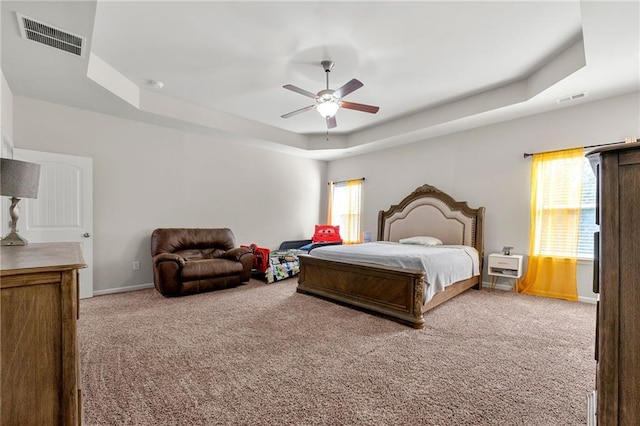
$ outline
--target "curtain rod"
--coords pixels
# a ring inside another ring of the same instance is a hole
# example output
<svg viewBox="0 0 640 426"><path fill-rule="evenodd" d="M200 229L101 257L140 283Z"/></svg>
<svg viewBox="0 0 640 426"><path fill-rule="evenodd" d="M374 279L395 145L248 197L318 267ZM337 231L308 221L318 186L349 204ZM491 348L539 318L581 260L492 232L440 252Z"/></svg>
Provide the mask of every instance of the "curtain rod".
<svg viewBox="0 0 640 426"><path fill-rule="evenodd" d="M328 182L328 185L334 184L345 183L350 181L359 180L364 181L365 179L363 176L362 178L356 179L352 179L340 181L332 181Z"/></svg>
<svg viewBox="0 0 640 426"><path fill-rule="evenodd" d="M568 148L566 149L561 149L557 150L547 151L532 153L524 153L523 156L525 159L532 156L536 154L543 154L562 151L567 150L572 148ZM623 141L607 143L591 145L582 147L583 148L593 148L610 145L621 144L627 142L627 140ZM635 142L640 142L640 139L636 139Z"/></svg>

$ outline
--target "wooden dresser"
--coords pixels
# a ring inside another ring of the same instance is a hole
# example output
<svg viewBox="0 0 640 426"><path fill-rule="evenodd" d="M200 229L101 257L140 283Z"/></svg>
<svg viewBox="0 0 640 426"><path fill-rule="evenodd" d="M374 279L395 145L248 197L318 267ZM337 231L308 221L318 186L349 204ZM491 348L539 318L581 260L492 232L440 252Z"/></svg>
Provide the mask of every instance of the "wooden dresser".
<svg viewBox="0 0 640 426"><path fill-rule="evenodd" d="M587 154L598 177L598 203L596 217L600 228L599 235L596 239L597 256L594 267L594 291L599 294L596 336L596 360L597 420L599 426L614 425L640 425L640 142L603 147Z"/></svg>
<svg viewBox="0 0 640 426"><path fill-rule="evenodd" d="M1 247L0 295L1 339L0 353L1 381L0 425L81 425L81 400L77 333L78 303L78 269L86 267L79 243L36 243L25 246Z"/></svg>

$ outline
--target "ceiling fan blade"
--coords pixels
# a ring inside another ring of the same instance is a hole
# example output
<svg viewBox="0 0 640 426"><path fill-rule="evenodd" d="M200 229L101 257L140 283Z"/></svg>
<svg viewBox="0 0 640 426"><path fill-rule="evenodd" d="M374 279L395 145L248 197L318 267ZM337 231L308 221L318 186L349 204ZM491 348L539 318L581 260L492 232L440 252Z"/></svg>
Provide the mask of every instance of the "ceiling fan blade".
<svg viewBox="0 0 640 426"><path fill-rule="evenodd" d="M378 106L367 105L363 104L362 104L343 101L341 103L341 107L346 109L350 109L374 114L378 112L379 108Z"/></svg>
<svg viewBox="0 0 640 426"><path fill-rule="evenodd" d="M284 118L288 118L290 117L309 110L312 109L313 109L317 106L315 105L311 105L291 112L285 114L280 117Z"/></svg>
<svg viewBox="0 0 640 426"><path fill-rule="evenodd" d="M356 79L352 79L334 92L333 95L339 98L343 98L344 97L350 93L362 87L363 83Z"/></svg>
<svg viewBox="0 0 640 426"><path fill-rule="evenodd" d="M317 98L317 95L293 85L289 84L283 86L283 88L290 90L308 97L315 99Z"/></svg>
<svg viewBox="0 0 640 426"><path fill-rule="evenodd" d="M327 117L326 121L327 123L327 129L331 129L337 127L337 124L335 116L331 117Z"/></svg>

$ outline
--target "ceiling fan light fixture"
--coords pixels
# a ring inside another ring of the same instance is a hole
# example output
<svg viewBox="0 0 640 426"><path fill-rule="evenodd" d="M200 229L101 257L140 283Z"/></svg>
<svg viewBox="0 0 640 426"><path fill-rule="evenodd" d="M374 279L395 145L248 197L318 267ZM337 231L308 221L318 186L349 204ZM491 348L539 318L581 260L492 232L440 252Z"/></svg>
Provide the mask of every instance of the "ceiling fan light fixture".
<svg viewBox="0 0 640 426"><path fill-rule="evenodd" d="M327 118L333 117L337 112L340 107L339 103L335 100L330 100L319 103L316 107L316 109L322 117Z"/></svg>
<svg viewBox="0 0 640 426"><path fill-rule="evenodd" d="M326 89L321 90L316 94L300 88L291 84L284 85L283 88L298 93L315 100L315 104L281 115L282 118L288 118L311 109L316 109L321 116L326 119L327 129L331 129L337 126L334 116L340 108L348 109L375 114L379 111L379 107L370 105L356 103L352 102L342 101L345 96L362 87L363 83L354 78L349 81L339 88L335 90L329 89L329 74L334 65L333 61L322 61L321 63L325 71L327 83Z"/></svg>

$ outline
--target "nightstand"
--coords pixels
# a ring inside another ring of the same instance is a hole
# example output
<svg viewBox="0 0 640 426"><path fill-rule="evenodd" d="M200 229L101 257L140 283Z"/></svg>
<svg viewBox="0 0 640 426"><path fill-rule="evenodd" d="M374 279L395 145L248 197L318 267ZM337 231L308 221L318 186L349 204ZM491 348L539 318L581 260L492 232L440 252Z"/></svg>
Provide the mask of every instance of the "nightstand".
<svg viewBox="0 0 640 426"><path fill-rule="evenodd" d="M523 255L507 255L494 253L496 254L490 254L488 258L488 273L491 277L491 287L495 288L497 277L505 277L514 279L513 289L516 289L517 280L522 276L523 262Z"/></svg>

